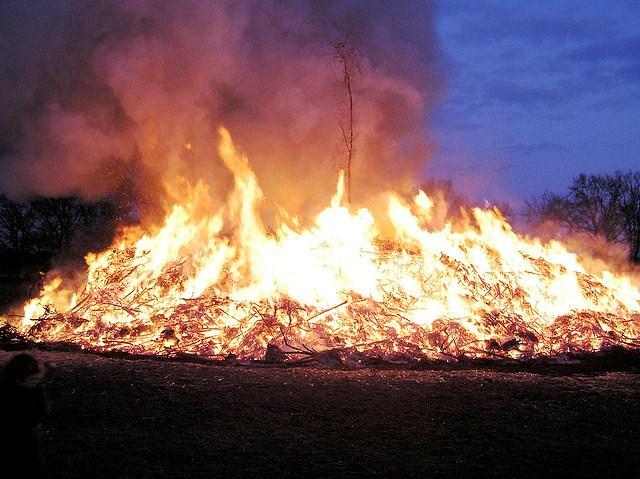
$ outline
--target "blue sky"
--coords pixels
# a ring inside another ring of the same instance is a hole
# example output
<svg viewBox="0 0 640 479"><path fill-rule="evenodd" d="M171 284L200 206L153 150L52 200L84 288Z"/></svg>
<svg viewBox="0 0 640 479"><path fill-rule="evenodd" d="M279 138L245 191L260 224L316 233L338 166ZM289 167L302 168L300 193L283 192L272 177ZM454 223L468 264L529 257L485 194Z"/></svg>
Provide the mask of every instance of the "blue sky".
<svg viewBox="0 0 640 479"><path fill-rule="evenodd" d="M427 168L428 175L452 179L456 188L474 200L507 201L517 204L546 190L563 191L579 173L600 173L640 168L640 1L580 1L438 0L437 28L445 59L448 81L445 97L430 119L437 152Z"/></svg>

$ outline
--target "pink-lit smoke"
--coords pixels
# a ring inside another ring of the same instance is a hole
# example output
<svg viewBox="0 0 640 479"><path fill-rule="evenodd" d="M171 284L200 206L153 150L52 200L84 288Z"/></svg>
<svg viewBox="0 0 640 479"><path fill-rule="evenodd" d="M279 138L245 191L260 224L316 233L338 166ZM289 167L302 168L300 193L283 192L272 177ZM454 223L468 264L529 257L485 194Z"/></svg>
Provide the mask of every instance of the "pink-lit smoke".
<svg viewBox="0 0 640 479"><path fill-rule="evenodd" d="M215 153L216 129L224 124L250 159L269 198L296 211L303 210L334 188L337 171L344 161L345 147L338 125L345 112L346 94L333 43L345 42L356 49L358 68L354 80L356 155L353 166L354 198L362 202L371 191L400 186L418 175L429 154L427 116L440 91L439 57L433 26L433 6L428 2L300 1L54 1L28 5L9 1L0 5L1 53L5 66L0 73L0 119L1 189L13 196L78 194L94 200L116 190L126 178L140 191L153 190L179 176L209 181L215 194L224 194L230 178Z"/></svg>

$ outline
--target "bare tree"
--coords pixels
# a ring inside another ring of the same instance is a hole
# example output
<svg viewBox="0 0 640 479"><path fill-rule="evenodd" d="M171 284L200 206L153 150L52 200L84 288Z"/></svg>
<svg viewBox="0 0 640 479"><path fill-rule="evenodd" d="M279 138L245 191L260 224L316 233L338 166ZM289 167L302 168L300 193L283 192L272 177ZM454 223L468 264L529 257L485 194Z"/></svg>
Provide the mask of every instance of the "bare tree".
<svg viewBox="0 0 640 479"><path fill-rule="evenodd" d="M75 198L40 198L32 201L31 205L36 217L36 227L38 234L39 242L39 249L54 251L58 252L68 245L73 235L84 222L84 214L78 206Z"/></svg>
<svg viewBox="0 0 640 479"><path fill-rule="evenodd" d="M31 201L31 208L34 219L34 227L37 240L37 249L44 251L49 251L56 254L66 249L72 245L77 248L81 239L83 243L91 242L100 243L105 240L101 236L113 234L112 228L115 217L115 210L109 202L84 203L73 197L63 197L61 198L39 198ZM87 244L81 248L92 247Z"/></svg>
<svg viewBox="0 0 640 479"><path fill-rule="evenodd" d="M629 246L630 260L635 263L640 263L640 172L630 172L628 173L617 173L616 178L620 185L621 191L618 201L618 206L622 216L623 220L624 235Z"/></svg>
<svg viewBox="0 0 640 479"><path fill-rule="evenodd" d="M603 237L609 241L618 241L623 234L623 230L620 219L619 203L622 192L622 184L617 177L594 175L581 175L574 179L574 183L570 188L569 199L571 203L572 221L578 228L588 231L594 235Z"/></svg>
<svg viewBox="0 0 640 479"><path fill-rule="evenodd" d="M126 205L118 209L113 202L107 201L87 203L75 198L40 198L27 202L15 202L0 194L0 310L17 299L31 296L39 290L44 272L51 268L53 259L62 252L63 264L83 264L82 259L88 250L105 248L112 239L118 213L124 212Z"/></svg>
<svg viewBox="0 0 640 479"><path fill-rule="evenodd" d="M343 42L337 42L332 45L336 52L336 56L342 67L343 75L343 82L347 93L348 105L348 112L345 119L345 115L341 115L339 125L346 148L347 154L345 165L347 202L351 204L352 194L352 161L355 155L354 111L353 110L353 82L355 74L359 71L357 52L354 47Z"/></svg>
<svg viewBox="0 0 640 479"><path fill-rule="evenodd" d="M610 176L580 175L574 179L567 194L546 193L539 198L527 202L525 214L532 221L553 220L570 231L583 231L595 236L603 237L608 241L614 242L620 240L623 233L619 212L619 200L621 193L621 186L618 180Z"/></svg>
<svg viewBox="0 0 640 479"><path fill-rule="evenodd" d="M122 215L123 208L119 209L109 201L86 203L72 197L62 198L38 198L28 202L15 202L0 194L0 249L19 254L27 254L39 252L47 252L51 254L57 254L70 245L72 239L76 240L84 236L87 243L100 243L111 238L115 221Z"/></svg>
<svg viewBox="0 0 640 479"><path fill-rule="evenodd" d="M3 249L21 254L29 251L33 246L33 233L34 219L28 204L11 201L3 195L0 198L0 245Z"/></svg>
<svg viewBox="0 0 640 479"><path fill-rule="evenodd" d="M603 238L610 242L626 243L629 249L630 261L640 263L640 172L617 172L612 175L580 175L576 177L566 194L546 193L539 198L527 202L524 214L532 222L551 220L556 222L569 231L580 231Z"/></svg>

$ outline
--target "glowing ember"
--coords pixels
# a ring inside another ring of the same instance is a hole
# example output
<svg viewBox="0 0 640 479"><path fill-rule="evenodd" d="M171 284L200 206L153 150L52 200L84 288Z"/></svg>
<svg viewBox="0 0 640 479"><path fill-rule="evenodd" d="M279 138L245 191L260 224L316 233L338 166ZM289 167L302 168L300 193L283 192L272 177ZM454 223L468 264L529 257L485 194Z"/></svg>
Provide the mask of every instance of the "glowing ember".
<svg viewBox="0 0 640 479"><path fill-rule="evenodd" d="M132 228L124 231L109 250L87 256L88 272L83 285L65 285L58 277L50 280L39 297L24 306L24 318L16 327L38 341L71 341L93 349L116 349L139 353L168 354L187 352L210 357L232 353L242 358L263 357L269 343L289 352L318 351L336 348L373 354L441 357L445 355L476 357L498 356L527 357L579 350L597 350L610 345L640 347L640 291L628 277L604 271L594 274L588 273L578 257L556 242L546 243L516 235L497 210L472 209L470 226L460 231L449 225L436 230L428 226L435 203L422 191L411 204L394 195L389 195L386 220L392 225L393 237L383 240L372 213L364 208L354 212L342 204L343 184L341 176L335 196L312 224L302 227L298 218L285 218L274 232L267 232L256 210L263 194L246 158L236 150L227 131L221 128L219 154L234 176L234 187L225 206L214 215L204 214L209 201L206 185L197 184L185 193L186 201L173 206L158 229L144 233Z"/></svg>

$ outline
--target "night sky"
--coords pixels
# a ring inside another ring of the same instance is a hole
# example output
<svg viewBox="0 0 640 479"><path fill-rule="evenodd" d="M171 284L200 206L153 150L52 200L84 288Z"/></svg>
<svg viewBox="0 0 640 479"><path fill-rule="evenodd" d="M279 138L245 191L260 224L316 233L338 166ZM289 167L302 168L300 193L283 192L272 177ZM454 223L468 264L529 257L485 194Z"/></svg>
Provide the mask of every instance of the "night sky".
<svg viewBox="0 0 640 479"><path fill-rule="evenodd" d="M455 186L474 200L509 201L515 205L546 190L563 191L579 173L605 173L617 170L640 169L640 28L640 1L572 1L549 2L440 0L435 24L445 57L448 82L443 101L430 118L437 146L436 154L426 169L429 174L453 180Z"/></svg>

